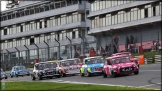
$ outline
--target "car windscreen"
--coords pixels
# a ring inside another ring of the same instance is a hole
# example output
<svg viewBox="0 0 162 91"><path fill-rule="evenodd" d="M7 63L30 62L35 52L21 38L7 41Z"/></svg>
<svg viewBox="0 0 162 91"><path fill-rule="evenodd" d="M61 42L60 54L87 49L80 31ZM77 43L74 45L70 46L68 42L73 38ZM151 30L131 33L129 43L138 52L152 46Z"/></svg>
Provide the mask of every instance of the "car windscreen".
<svg viewBox="0 0 162 91"><path fill-rule="evenodd" d="M22 70L26 69L26 67L24 66L20 66L19 69Z"/></svg>
<svg viewBox="0 0 162 91"><path fill-rule="evenodd" d="M46 64L46 68L56 68L57 67L57 63L53 62L50 62Z"/></svg>
<svg viewBox="0 0 162 91"><path fill-rule="evenodd" d="M24 66L19 66L14 68L16 69L14 70L23 70L27 68Z"/></svg>
<svg viewBox="0 0 162 91"><path fill-rule="evenodd" d="M86 65L87 64L93 64L100 63L104 63L104 60L101 58L91 58L87 60L85 60Z"/></svg>
<svg viewBox="0 0 162 91"><path fill-rule="evenodd" d="M117 64L121 63L130 62L130 61L129 57L122 57L120 58L113 58L112 60L112 64Z"/></svg>
<svg viewBox="0 0 162 91"><path fill-rule="evenodd" d="M76 65L81 62L80 61L80 60L66 60L67 64L70 65Z"/></svg>
<svg viewBox="0 0 162 91"><path fill-rule="evenodd" d="M41 64L37 64L36 67L37 70L44 70L46 67L46 63L39 63Z"/></svg>

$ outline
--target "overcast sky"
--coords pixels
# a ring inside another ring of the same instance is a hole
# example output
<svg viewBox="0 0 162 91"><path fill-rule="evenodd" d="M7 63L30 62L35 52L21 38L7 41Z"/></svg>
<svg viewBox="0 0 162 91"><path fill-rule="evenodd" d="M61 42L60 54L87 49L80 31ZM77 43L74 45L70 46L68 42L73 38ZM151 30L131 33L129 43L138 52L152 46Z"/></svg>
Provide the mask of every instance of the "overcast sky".
<svg viewBox="0 0 162 91"><path fill-rule="evenodd" d="M6 1L1 1L1 11L4 11L6 8Z"/></svg>

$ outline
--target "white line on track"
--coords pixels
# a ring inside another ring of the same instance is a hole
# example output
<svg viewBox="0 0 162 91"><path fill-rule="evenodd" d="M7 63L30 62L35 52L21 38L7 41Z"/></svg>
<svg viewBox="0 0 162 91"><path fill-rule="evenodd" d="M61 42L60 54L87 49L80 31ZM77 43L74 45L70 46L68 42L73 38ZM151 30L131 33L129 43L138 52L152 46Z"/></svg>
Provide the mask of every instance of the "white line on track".
<svg viewBox="0 0 162 91"><path fill-rule="evenodd" d="M160 70L139 70L142 71L162 71Z"/></svg>
<svg viewBox="0 0 162 91"><path fill-rule="evenodd" d="M156 84L152 84L141 86L138 87L145 87L152 86L157 84L161 85L161 83L154 83Z"/></svg>
<svg viewBox="0 0 162 91"><path fill-rule="evenodd" d="M75 81L52 81L52 82L57 82L57 83L71 83L71 84L92 84L92 85L119 86L121 87L145 88L146 87L146 85L143 86L143 87L142 86L135 87L135 86L125 86L126 85L100 84L100 83L86 83L86 82L75 82ZM154 90L160 90L160 89L154 89ZM156 83L156 84L161 84L161 83ZM151 89L151 88L146 88L146 89ZM153 84L152 85L153 85ZM155 84L154 84L155 85ZM153 88L152 88L153 89Z"/></svg>

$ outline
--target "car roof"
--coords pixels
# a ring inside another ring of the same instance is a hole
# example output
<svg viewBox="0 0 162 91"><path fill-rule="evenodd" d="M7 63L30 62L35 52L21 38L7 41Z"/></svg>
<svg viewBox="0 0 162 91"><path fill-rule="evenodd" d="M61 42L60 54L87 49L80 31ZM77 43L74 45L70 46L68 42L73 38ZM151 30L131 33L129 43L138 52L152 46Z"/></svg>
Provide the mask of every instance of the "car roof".
<svg viewBox="0 0 162 91"><path fill-rule="evenodd" d="M38 63L34 63L37 64L46 63L48 62L40 62Z"/></svg>
<svg viewBox="0 0 162 91"><path fill-rule="evenodd" d="M122 52L118 53L112 54L113 55L125 54L130 54L130 52Z"/></svg>
<svg viewBox="0 0 162 91"><path fill-rule="evenodd" d="M71 58L73 59L68 59L60 60L60 62L70 60L80 59L78 58Z"/></svg>
<svg viewBox="0 0 162 91"><path fill-rule="evenodd" d="M47 61L45 62L50 62L57 63L57 61Z"/></svg>
<svg viewBox="0 0 162 91"><path fill-rule="evenodd" d="M90 57L84 58L84 60L87 59L96 58L103 57L101 56L93 56L95 57Z"/></svg>
<svg viewBox="0 0 162 91"><path fill-rule="evenodd" d="M116 58L127 57L127 55L117 55L115 56L108 57L105 59L111 59Z"/></svg>
<svg viewBox="0 0 162 91"><path fill-rule="evenodd" d="M21 66L12 66L15 67L19 67L24 65L19 65Z"/></svg>

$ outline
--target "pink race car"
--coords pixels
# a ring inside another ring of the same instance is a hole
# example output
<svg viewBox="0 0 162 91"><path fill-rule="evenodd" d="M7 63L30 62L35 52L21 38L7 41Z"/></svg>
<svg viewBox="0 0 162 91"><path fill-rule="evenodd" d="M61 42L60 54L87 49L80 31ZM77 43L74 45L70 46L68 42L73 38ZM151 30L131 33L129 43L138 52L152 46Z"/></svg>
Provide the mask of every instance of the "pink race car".
<svg viewBox="0 0 162 91"><path fill-rule="evenodd" d="M103 76L104 78L108 76L116 77L118 75L123 75L130 74L134 73L136 76L139 72L139 70L137 65L135 64L137 63L131 62L129 57L125 55L117 55L119 56L114 56L106 58L105 63L103 69Z"/></svg>
<svg viewBox="0 0 162 91"><path fill-rule="evenodd" d="M130 52L122 52L118 53L112 54L112 56L122 55L126 55L131 59L129 60L136 63L136 66L137 64L139 68L139 63L138 59L133 56Z"/></svg>

